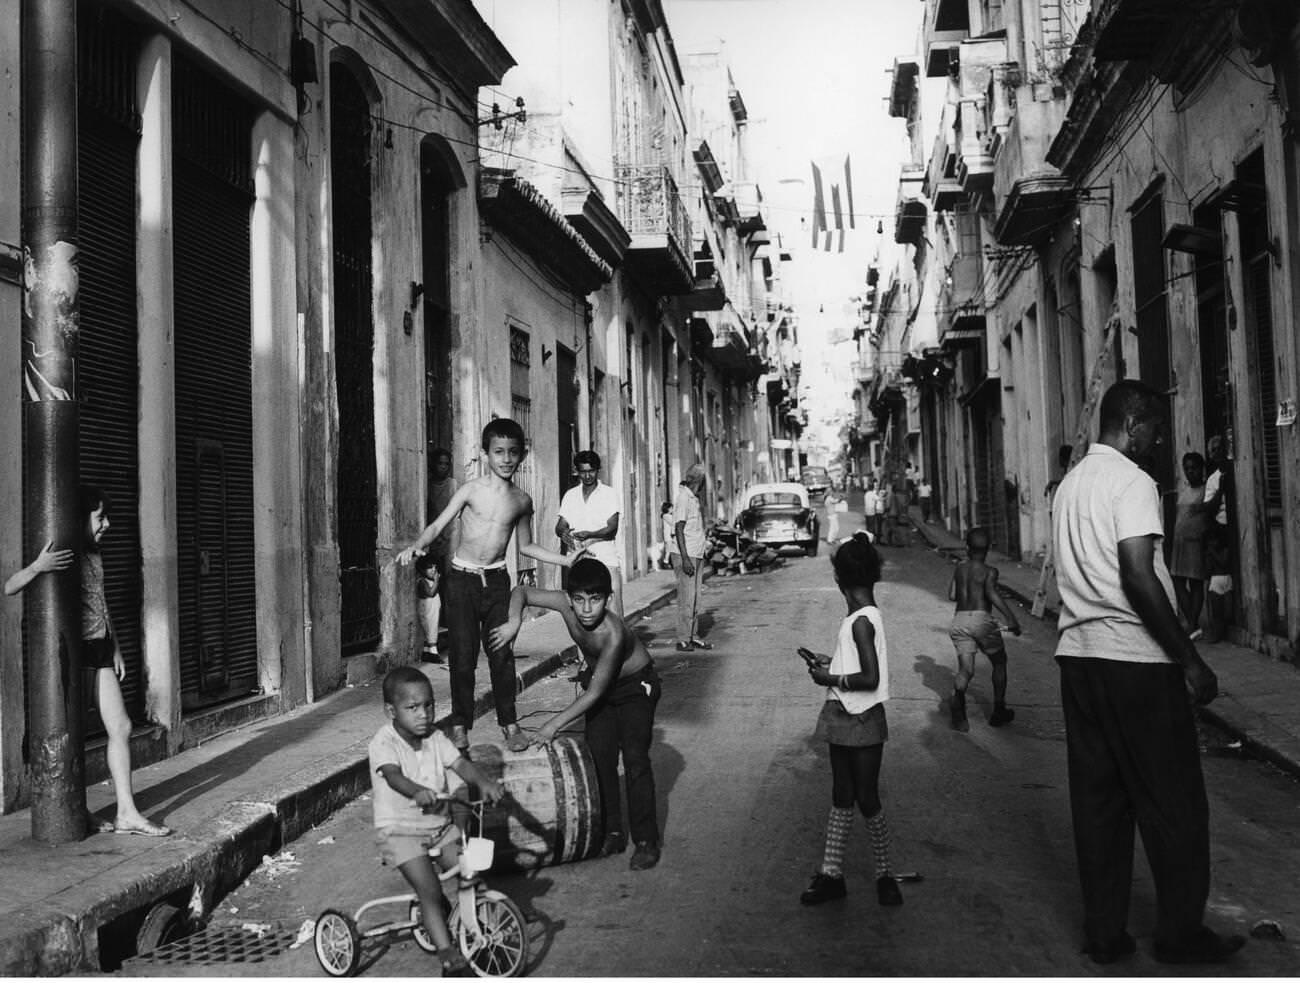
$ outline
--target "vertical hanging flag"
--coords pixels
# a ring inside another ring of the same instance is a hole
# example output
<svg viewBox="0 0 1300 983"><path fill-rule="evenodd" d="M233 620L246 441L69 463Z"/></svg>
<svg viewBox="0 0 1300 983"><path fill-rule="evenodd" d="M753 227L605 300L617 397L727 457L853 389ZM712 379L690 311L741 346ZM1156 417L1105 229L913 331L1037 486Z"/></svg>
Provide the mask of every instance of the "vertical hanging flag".
<svg viewBox="0 0 1300 983"><path fill-rule="evenodd" d="M819 242L819 233L827 228L827 224L821 172L816 163L811 162L814 188L812 242L812 248L817 249Z"/></svg>
<svg viewBox="0 0 1300 983"><path fill-rule="evenodd" d="M834 227L839 233L839 241L838 252L843 252L845 237L843 214L840 193L840 188L838 184L831 184L832 205L835 223ZM830 241L828 236L827 251L830 247Z"/></svg>
<svg viewBox="0 0 1300 983"><path fill-rule="evenodd" d="M852 191L852 184L850 160L850 156L846 155L844 162L844 167L846 200L848 216L848 226L851 230L855 228L854 214L854 207Z"/></svg>

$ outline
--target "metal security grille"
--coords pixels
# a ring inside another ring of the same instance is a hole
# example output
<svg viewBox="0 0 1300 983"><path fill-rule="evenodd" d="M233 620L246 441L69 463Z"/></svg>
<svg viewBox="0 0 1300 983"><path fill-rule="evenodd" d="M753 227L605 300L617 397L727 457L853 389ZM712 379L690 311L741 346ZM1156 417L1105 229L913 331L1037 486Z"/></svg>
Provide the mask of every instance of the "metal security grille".
<svg viewBox="0 0 1300 983"><path fill-rule="evenodd" d="M143 716L141 629L142 586L138 499L138 349L135 252L136 158L140 124L134 98L138 40L130 23L111 11L82 8L78 33L78 170L80 322L77 394L79 401L80 480L98 485L110 499L111 532L103 545L106 595L127 671L121 685L130 715ZM87 724L91 733L102 727L96 714Z"/></svg>
<svg viewBox="0 0 1300 983"><path fill-rule="evenodd" d="M250 285L251 115L247 107L221 83L181 57L173 69L174 185L173 189L175 373L181 689L183 707L188 710L247 695L258 686L254 556Z"/></svg>
<svg viewBox="0 0 1300 983"><path fill-rule="evenodd" d="M335 368L338 407L337 520L341 589L341 642L344 655L372 650L380 640L379 581L376 554L378 531L378 488L375 449L374 393L374 332L372 306L371 124L369 104L362 88L344 65L331 65L331 144L333 233Z"/></svg>
<svg viewBox="0 0 1300 983"><path fill-rule="evenodd" d="M530 335L522 329L511 325L509 329L509 345L511 366L511 416L523 429L525 436L525 449L530 451L532 446L532 409L530 372L531 368ZM524 458L514 477L514 484L531 497L536 498L536 469L530 452Z"/></svg>
<svg viewBox="0 0 1300 983"><path fill-rule="evenodd" d="M187 967L202 967L265 962L289 950L295 941L296 933L294 928L280 925L252 928L225 925L210 927L132 958L124 964L123 969L129 972L132 966L155 965L167 966L178 975L184 975Z"/></svg>

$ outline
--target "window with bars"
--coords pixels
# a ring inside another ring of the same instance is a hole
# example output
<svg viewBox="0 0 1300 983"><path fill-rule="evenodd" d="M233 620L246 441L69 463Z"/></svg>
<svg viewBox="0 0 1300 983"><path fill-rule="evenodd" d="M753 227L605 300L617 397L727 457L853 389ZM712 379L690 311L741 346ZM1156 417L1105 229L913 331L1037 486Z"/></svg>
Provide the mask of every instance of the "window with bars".
<svg viewBox="0 0 1300 983"><path fill-rule="evenodd" d="M511 418L519 424L525 435L525 451L531 451L533 426L530 371L531 367L530 335L527 331L512 323L509 328L511 403ZM515 484L532 497L535 493L534 468L531 452L525 457L515 475Z"/></svg>

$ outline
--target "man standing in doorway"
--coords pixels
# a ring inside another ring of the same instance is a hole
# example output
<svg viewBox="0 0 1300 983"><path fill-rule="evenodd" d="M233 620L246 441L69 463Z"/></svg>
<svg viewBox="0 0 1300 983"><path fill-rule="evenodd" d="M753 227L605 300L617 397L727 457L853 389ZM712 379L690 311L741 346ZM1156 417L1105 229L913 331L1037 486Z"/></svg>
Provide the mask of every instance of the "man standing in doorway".
<svg viewBox="0 0 1300 983"><path fill-rule="evenodd" d="M700 498L707 482L704 468L699 464L694 464L683 474L673 508L674 538L669 544L670 562L676 574L678 619L676 651L685 652L695 649L710 650L713 646L695 635L699 590L702 579L705 536Z"/></svg>
<svg viewBox="0 0 1300 983"><path fill-rule="evenodd" d="M1221 937L1202 923L1210 882L1208 806L1189 694L1199 704L1209 703L1217 694L1217 680L1178 620L1172 582L1163 557L1161 504L1156 482L1138 466L1161 441L1166 418L1161 395L1138 381L1124 380L1113 385L1101 399L1099 440L1063 479L1055 497L1053 532L1061 605L1057 653L1066 730L1070 797L1077 859L1083 894L1085 949L1095 963L1106 964L1136 951L1127 923L1132 876L1134 825L1141 833L1156 889L1157 911L1153 953L1158 961L1179 964L1223 962L1245 943L1241 936Z"/></svg>
<svg viewBox="0 0 1300 983"><path fill-rule="evenodd" d="M917 487L918 498L923 520L926 524L931 521L932 496L933 491L932 486L927 478L922 477Z"/></svg>
<svg viewBox="0 0 1300 983"><path fill-rule="evenodd" d="M619 494L611 486L599 481L601 458L594 450L583 450L575 455L573 464L580 483L563 494L554 531L570 552L586 548L591 557L601 561L611 571L612 593L609 606L618 616L623 617L623 580L617 540L621 510Z"/></svg>

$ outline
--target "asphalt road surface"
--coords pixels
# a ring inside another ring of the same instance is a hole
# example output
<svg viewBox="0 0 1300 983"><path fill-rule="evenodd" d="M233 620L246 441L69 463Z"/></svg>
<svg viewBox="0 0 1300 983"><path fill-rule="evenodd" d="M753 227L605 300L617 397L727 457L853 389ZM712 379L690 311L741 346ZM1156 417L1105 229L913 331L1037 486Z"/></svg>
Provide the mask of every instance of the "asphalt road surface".
<svg viewBox="0 0 1300 983"><path fill-rule="evenodd" d="M881 788L894 834L894 868L923 874L923 882L903 885L904 906L885 909L876 904L866 829L859 818L848 841L848 898L810 909L797 899L819 860L830 792L826 748L810 737L822 694L809 680L795 646L827 652L845 609L826 556L790 559L775 572L713 580L702 594L703 628L716 650L682 655L672 651L672 607L637 623L664 677L653 751L664 839L662 863L652 871L631 872L627 854L488 880L519 902L531 918L532 975L551 977L710 976L1184 975L1201 967L1163 967L1151 958L1154 892L1143 861L1137 863L1130 928L1140 944L1135 957L1104 970L1079 953L1081 916L1068 813L1063 726L1052 654L1054 630L1023 613L1025 636L1009 639L1012 726L990 729L991 689L983 661L971 689L969 734L952 732L943 711L955 659L946 632L950 562L913 539L910 547L885 548L885 580L877 591L887 630L892 694ZM1262 919L1276 920L1289 939L1253 940L1229 966L1202 968L1216 975L1293 976L1300 960L1300 879L1296 875L1300 785L1268 766L1243 758L1220 736L1206 733L1204 762L1211 799L1214 872L1209 921L1217 928L1245 932ZM359 800L295 843L220 904L209 930L253 925L288 934L327 906L345 909L403 888L400 876L379 866L371 840L369 800ZM322 976L309 943L262 961L188 965L184 975ZM362 975L424 976L437 974L436 960L405 940L366 953ZM564 673L533 687L520 698L524 725L569 701L574 689ZM125 975L178 974L176 964L131 962Z"/></svg>

